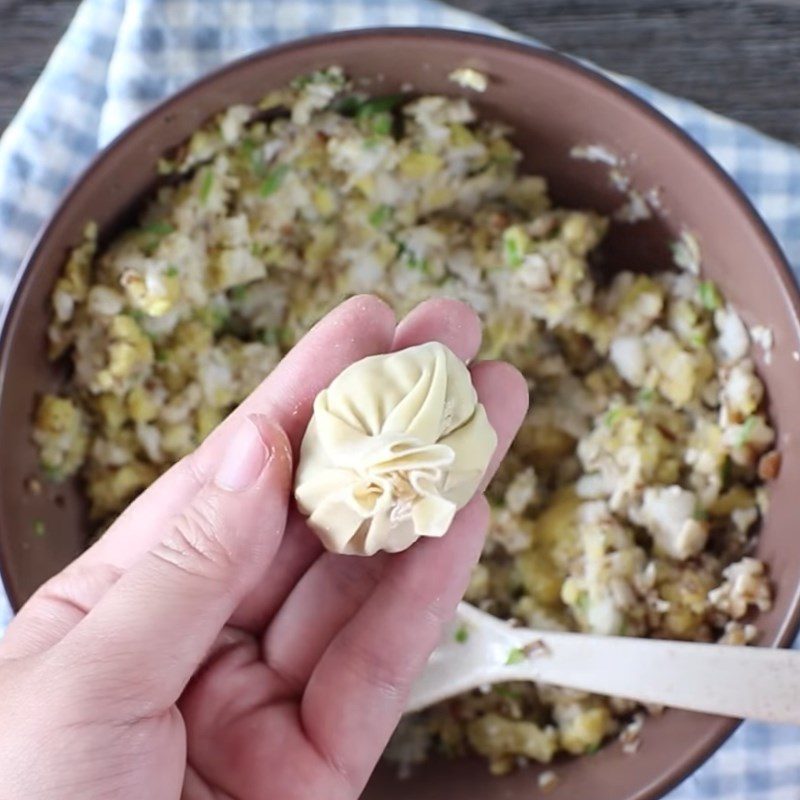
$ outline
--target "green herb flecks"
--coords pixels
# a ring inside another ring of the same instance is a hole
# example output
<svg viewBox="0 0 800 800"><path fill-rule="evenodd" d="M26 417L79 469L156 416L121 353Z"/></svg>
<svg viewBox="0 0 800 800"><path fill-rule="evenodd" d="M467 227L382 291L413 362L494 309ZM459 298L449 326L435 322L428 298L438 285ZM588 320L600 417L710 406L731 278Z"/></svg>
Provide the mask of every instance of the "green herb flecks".
<svg viewBox="0 0 800 800"><path fill-rule="evenodd" d="M178 268L174 265L169 265L167 269L165 274L170 278L174 278L178 277L179 273Z"/></svg>
<svg viewBox="0 0 800 800"><path fill-rule="evenodd" d="M585 617L588 613L590 604L590 600L588 592L583 591L578 594L575 602L575 606L581 613Z"/></svg>
<svg viewBox="0 0 800 800"><path fill-rule="evenodd" d="M241 148L241 155L255 174L259 177L263 177L265 171L265 167L262 150L252 138L248 137L243 140Z"/></svg>
<svg viewBox="0 0 800 800"><path fill-rule="evenodd" d="M381 204L370 213L368 220L371 225L376 228L382 227L393 215L393 208L390 206L385 204Z"/></svg>
<svg viewBox="0 0 800 800"><path fill-rule="evenodd" d="M165 220L161 220L148 224L141 229L146 233L155 236L162 237L174 232L176 229L173 225Z"/></svg>
<svg viewBox="0 0 800 800"><path fill-rule="evenodd" d="M364 119L376 116L376 115L393 111L406 97L402 94L395 94L379 97L371 98L362 102L358 107L356 113L357 118Z"/></svg>
<svg viewBox="0 0 800 800"><path fill-rule="evenodd" d="M291 81L290 85L292 89L299 90L304 88L311 84L318 83L327 83L336 87L341 87L344 83L344 77L328 69L321 69L297 77Z"/></svg>
<svg viewBox="0 0 800 800"><path fill-rule="evenodd" d="M430 264L426 258L420 258L412 252L407 250L405 254L405 260L408 267L413 270L417 270L429 276L431 272Z"/></svg>
<svg viewBox="0 0 800 800"><path fill-rule="evenodd" d="M381 112L369 118L368 128L374 136L382 137L390 135L393 129L394 121L391 112Z"/></svg>
<svg viewBox="0 0 800 800"><path fill-rule="evenodd" d="M231 288L230 293L233 300L239 301L243 300L246 296L248 291L248 287L245 283Z"/></svg>
<svg viewBox="0 0 800 800"><path fill-rule="evenodd" d="M529 242L528 236L522 228L518 226L512 226L504 231L502 242L504 260L508 266L515 269L520 267L523 263L524 259L525 251Z"/></svg>
<svg viewBox="0 0 800 800"><path fill-rule="evenodd" d="M609 428L612 428L622 418L623 409L619 407L613 408L607 411L604 417L604 425Z"/></svg>
<svg viewBox="0 0 800 800"><path fill-rule="evenodd" d="M493 687L494 693L506 699L513 701L519 701L522 697L521 693L503 685L497 685Z"/></svg>
<svg viewBox="0 0 800 800"><path fill-rule="evenodd" d="M211 325L216 333L226 328L230 320L230 314L227 309L217 308L213 308L209 310L209 316Z"/></svg>
<svg viewBox="0 0 800 800"><path fill-rule="evenodd" d="M355 117L364 100L356 95L347 95L336 100L332 106L333 110L344 116L351 117Z"/></svg>
<svg viewBox="0 0 800 800"><path fill-rule="evenodd" d="M288 327L280 326L267 329L262 332L261 336L261 340L265 345L277 346L287 348L291 346L291 342L292 336L291 331Z"/></svg>
<svg viewBox="0 0 800 800"><path fill-rule="evenodd" d="M466 627L467 626L462 625L457 628L454 634L454 638L457 643L463 644L468 640L469 636L469 632Z"/></svg>
<svg viewBox="0 0 800 800"><path fill-rule="evenodd" d="M201 180L201 183L199 197L202 204L205 205L209 198L214 182L215 177L214 173L210 168L206 168L203 173Z"/></svg>
<svg viewBox="0 0 800 800"><path fill-rule="evenodd" d="M757 417L751 414L745 421L741 427L737 442L737 447L742 447L749 441L757 422Z"/></svg>
<svg viewBox="0 0 800 800"><path fill-rule="evenodd" d="M525 652L522 648L512 648L508 654L505 664L509 666L518 664L526 660L527 656Z"/></svg>
<svg viewBox="0 0 800 800"><path fill-rule="evenodd" d="M279 189L290 169L289 165L285 164L280 164L270 170L261 185L259 190L261 197L267 197L273 194Z"/></svg>
<svg viewBox="0 0 800 800"><path fill-rule="evenodd" d="M46 532L46 527L44 521L36 519L33 523L33 532L36 537L43 537Z"/></svg>
<svg viewBox="0 0 800 800"><path fill-rule="evenodd" d="M700 282L698 288L699 297L702 304L708 310L713 311L721 308L723 304L723 300L721 295L715 284L711 281L706 280Z"/></svg>
<svg viewBox="0 0 800 800"><path fill-rule="evenodd" d="M63 478L61 471L57 467L43 464L41 468L47 480L51 482L60 482Z"/></svg>
<svg viewBox="0 0 800 800"><path fill-rule="evenodd" d="M297 90L305 88L316 80L318 81L319 73L315 72L316 73L310 73L298 76L291 81L290 87Z"/></svg>
<svg viewBox="0 0 800 800"><path fill-rule="evenodd" d="M147 315L143 311L139 309L134 308L128 310L124 312L133 319L137 324L141 326L145 319Z"/></svg>
<svg viewBox="0 0 800 800"><path fill-rule="evenodd" d="M648 403L652 402L655 398L656 394L654 389L650 388L642 388L638 393L637 397L640 402L644 403Z"/></svg>

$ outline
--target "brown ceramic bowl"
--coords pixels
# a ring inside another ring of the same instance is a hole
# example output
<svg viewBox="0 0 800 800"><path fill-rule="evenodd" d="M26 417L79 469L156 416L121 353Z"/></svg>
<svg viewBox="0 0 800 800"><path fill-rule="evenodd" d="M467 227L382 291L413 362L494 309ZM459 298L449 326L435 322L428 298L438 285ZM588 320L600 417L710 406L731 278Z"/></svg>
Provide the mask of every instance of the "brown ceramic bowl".
<svg viewBox="0 0 800 800"><path fill-rule="evenodd" d="M658 187L664 212L649 222L616 227L605 250L609 265L639 268L667 265L669 244L684 225L696 233L703 249L705 269L749 322L770 325L777 345L770 364L760 363L784 457L781 475L771 486L771 503L757 553L770 564L777 593L775 609L759 618L763 645L787 646L797 629L800 579L800 540L795 531L796 486L800 486L800 461L795 443L800 427L796 406L800 368L792 354L800 349L798 293L776 243L744 197L704 152L657 112L612 83L553 53L505 41L447 31L394 29L329 35L271 49L221 69L164 102L121 136L98 157L65 198L30 253L6 313L0 344L0 440L4 457L0 487L0 562L5 583L15 608L83 548L88 530L78 489L73 484L35 496L23 490L26 479L37 472L37 455L29 440L31 411L38 394L58 387L65 375L46 360L45 341L49 294L69 248L79 242L85 221L95 219L106 236L125 221L154 182L156 159L184 139L210 115L233 103L255 100L301 73L335 63L385 93L411 81L417 91L454 94L461 91L446 78L451 69L468 63L490 74L492 86L484 95L468 94L483 114L510 122L531 169L548 177L557 203L609 212L621 205L621 195L610 186L606 168L569 157L572 146L601 143L626 158L633 185L643 191ZM653 800L681 780L713 752L735 728L733 721L687 713L670 712L647 722L640 752L632 758L612 744L594 756L557 765L561 783L550 797L601 800ZM412 796L419 800L466 797L476 800L528 800L537 793L534 767L505 778L493 778L479 761L433 762L400 785L388 769L380 768L364 797L384 800ZM48 534L38 538L33 535L34 520L44 520Z"/></svg>

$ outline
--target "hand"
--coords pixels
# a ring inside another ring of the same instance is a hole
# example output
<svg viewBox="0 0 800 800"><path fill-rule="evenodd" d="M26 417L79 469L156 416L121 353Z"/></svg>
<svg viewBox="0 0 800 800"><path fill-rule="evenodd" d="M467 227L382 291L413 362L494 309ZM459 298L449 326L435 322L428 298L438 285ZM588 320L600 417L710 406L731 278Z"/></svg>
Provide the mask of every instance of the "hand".
<svg viewBox="0 0 800 800"><path fill-rule="evenodd" d="M373 297L357 297L343 304L317 325L233 414L191 455L177 464L140 496L93 547L39 590L19 613L0 645L0 754L1 796L18 800L66 798L73 800L178 800L344 800L358 797L403 710L409 686L422 669L465 588L483 542L489 512L482 496L465 506L444 539L421 541L403 554L360 558L327 554L290 504L293 457L308 421L314 396L350 363L369 355L438 338L466 360L475 357L480 338L479 320L464 305L444 300L425 302L397 326L389 308ZM520 375L506 364L486 362L473 367L474 382L500 440L491 469L495 469L526 412L528 392Z"/></svg>

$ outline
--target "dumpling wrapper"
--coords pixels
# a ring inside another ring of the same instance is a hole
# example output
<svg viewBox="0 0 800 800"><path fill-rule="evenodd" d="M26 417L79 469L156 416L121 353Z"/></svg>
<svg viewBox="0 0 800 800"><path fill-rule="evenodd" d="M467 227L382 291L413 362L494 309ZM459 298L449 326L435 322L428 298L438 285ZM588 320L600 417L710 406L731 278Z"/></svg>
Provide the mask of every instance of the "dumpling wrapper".
<svg viewBox="0 0 800 800"><path fill-rule="evenodd" d="M313 415L303 439L295 481L295 497L299 508L328 550L338 553L370 556L379 551L402 552L422 536L441 537L447 532L455 515L475 494L497 444L497 437L478 398L465 364L443 344L432 342L393 353L365 358L347 368L314 401Z"/></svg>

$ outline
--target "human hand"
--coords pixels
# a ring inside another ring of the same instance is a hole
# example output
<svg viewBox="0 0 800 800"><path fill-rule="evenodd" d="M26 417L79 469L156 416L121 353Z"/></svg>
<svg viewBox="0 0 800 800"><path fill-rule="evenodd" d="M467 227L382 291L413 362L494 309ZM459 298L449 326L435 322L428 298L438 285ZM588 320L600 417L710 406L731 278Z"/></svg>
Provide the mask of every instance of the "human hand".
<svg viewBox="0 0 800 800"><path fill-rule="evenodd" d="M352 800L361 792L403 710L409 686L420 672L462 594L485 537L488 515L486 500L477 497L460 512L446 537L421 541L402 554L359 558L327 554L291 505L292 463L317 393L350 363L369 355L438 339L467 361L476 355L480 339L479 321L464 305L446 300L426 301L397 326L390 309L374 297L357 297L343 304L319 323L235 412L191 455L177 464L140 496L95 545L35 594L12 623L0 645L0 696L4 697L0 737L2 796L19 800L66 798L77 800L178 800ZM508 365L488 361L472 367L474 384L500 440L489 473L496 468L527 410L527 389L521 376Z"/></svg>

